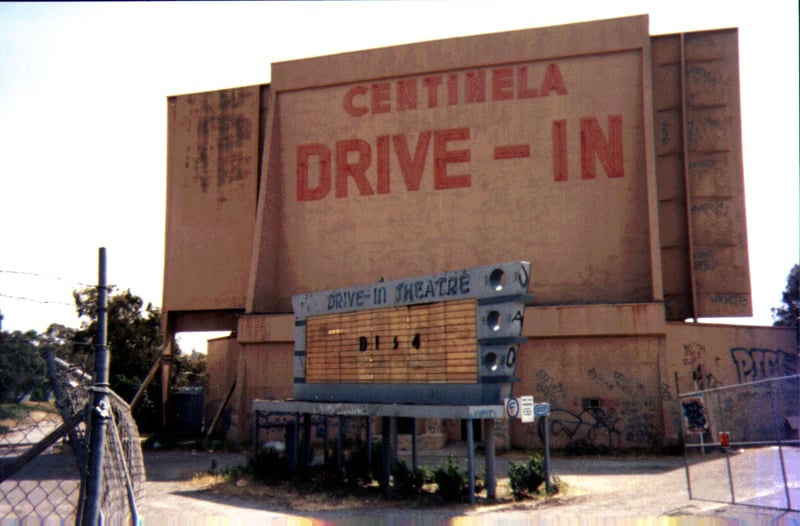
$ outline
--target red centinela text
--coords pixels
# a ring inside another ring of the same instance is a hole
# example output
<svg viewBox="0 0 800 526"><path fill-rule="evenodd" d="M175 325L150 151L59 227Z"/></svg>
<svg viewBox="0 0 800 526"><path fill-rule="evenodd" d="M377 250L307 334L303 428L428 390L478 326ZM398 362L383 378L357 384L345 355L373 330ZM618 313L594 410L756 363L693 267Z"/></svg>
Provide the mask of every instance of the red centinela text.
<svg viewBox="0 0 800 526"><path fill-rule="evenodd" d="M403 111L476 103L545 97L552 94L565 96L568 92L558 64L552 63L536 72L529 66L511 66L434 75L356 85L347 90L343 99L343 110L353 117Z"/></svg>

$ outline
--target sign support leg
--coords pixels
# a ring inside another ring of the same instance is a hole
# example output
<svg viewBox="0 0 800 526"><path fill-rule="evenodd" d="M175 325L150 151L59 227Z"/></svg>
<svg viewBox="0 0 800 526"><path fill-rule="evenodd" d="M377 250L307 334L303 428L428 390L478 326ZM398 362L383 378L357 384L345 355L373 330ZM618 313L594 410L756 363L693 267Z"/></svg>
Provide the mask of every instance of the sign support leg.
<svg viewBox="0 0 800 526"><path fill-rule="evenodd" d="M343 447L345 432L346 417L340 414L339 419L338 433L337 440L337 470L341 471L344 465L343 463L344 459L343 454Z"/></svg>
<svg viewBox="0 0 800 526"><path fill-rule="evenodd" d="M311 444L311 417L310 413L303 413L302 436L302 453L301 465L303 474L307 474L310 468L312 455Z"/></svg>
<svg viewBox="0 0 800 526"><path fill-rule="evenodd" d="M370 416L366 416L366 439L367 455L368 473L372 474L372 421Z"/></svg>
<svg viewBox="0 0 800 526"><path fill-rule="evenodd" d="M391 417L382 417L382 428L381 432L382 436L382 467L381 480L386 496L390 495L390 478L392 451L391 450L392 443L391 438Z"/></svg>
<svg viewBox="0 0 800 526"><path fill-rule="evenodd" d="M486 481L487 498L493 500L496 498L496 484L495 461L495 438L494 434L495 420L488 419L483 421L484 423L485 449L485 459Z"/></svg>
<svg viewBox="0 0 800 526"><path fill-rule="evenodd" d="M474 462L474 446L473 419L469 418L467 421L466 431L467 437L468 470L468 486L469 490L468 495L470 505L475 503L475 498Z"/></svg>
<svg viewBox="0 0 800 526"><path fill-rule="evenodd" d="M390 426L391 446L390 450L391 456L391 473L393 473L397 470L398 462L398 438L397 417L392 416L390 419Z"/></svg>
<svg viewBox="0 0 800 526"><path fill-rule="evenodd" d="M418 466L417 443L417 432L416 428L417 420L416 418L412 418L412 472L415 474Z"/></svg>

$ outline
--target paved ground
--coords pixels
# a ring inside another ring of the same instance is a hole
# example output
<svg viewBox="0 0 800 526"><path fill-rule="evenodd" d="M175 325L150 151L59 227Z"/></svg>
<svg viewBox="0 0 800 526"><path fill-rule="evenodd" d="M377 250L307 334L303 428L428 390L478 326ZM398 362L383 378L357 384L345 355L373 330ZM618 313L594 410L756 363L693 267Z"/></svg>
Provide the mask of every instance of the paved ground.
<svg viewBox="0 0 800 526"><path fill-rule="evenodd" d="M730 500L725 456L707 455L690 464L691 482L694 499L689 499L685 466L683 457L597 458L555 457L552 468L568 486L565 493L550 499L497 505L455 505L431 508L404 507L395 503L346 501L305 504L269 498L222 495L190 481L192 474L210 469L240 465L245 461L242 455L207 452L150 452L145 455L148 477L145 500L139 503L139 510L146 524L194 525L229 524L337 524L431 525L604 523L623 524L770 524L800 526L800 511L788 512L745 505L727 505L700 499ZM767 448L730 456L738 502L768 504L784 501L781 469L775 464L776 452ZM799 449L783 448L794 508L800 507L800 453ZM451 453L463 458L463 446L420 456L420 464L435 467ZM525 454L499 456L497 466L498 477L506 477L509 462L524 460ZM483 460L479 456L476 472L483 473Z"/></svg>

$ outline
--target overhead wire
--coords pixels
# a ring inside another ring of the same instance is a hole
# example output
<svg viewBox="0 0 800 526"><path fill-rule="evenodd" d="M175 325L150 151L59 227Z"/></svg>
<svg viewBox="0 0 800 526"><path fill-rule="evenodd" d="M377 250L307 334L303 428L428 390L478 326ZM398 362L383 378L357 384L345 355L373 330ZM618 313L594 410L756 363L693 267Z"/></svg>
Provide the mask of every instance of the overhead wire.
<svg viewBox="0 0 800 526"><path fill-rule="evenodd" d="M57 276L25 271L10 270L0 269L0 273L20 275L42 278L50 279L78 285L82 287L97 288L97 284L91 284L76 280ZM43 300L21 296L0 293L0 297L24 301L28 301L43 304L52 304L59 305L74 306L74 302L66 302L54 300Z"/></svg>
<svg viewBox="0 0 800 526"><path fill-rule="evenodd" d="M30 276L51 279L76 284L85 287L96 287L96 284L92 284L86 283L76 280L50 275L43 274L32 272L24 271L6 270L0 269L0 273L4 273Z"/></svg>
<svg viewBox="0 0 800 526"><path fill-rule="evenodd" d="M52 300L41 300L37 299L11 295L0 293L0 297L2 297L19 300L34 302L42 304L54 304L61 305L72 306L75 304L73 303L64 302Z"/></svg>

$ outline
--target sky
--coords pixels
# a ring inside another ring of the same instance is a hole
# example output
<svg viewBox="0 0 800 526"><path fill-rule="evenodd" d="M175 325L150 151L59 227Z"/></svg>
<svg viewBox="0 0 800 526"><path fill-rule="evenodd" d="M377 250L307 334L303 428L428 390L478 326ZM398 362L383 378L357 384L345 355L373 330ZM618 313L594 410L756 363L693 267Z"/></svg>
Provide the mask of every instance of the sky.
<svg viewBox="0 0 800 526"><path fill-rule="evenodd" d="M98 247L107 247L108 282L160 307L162 298L165 217L167 96L267 83L272 62L424 41L649 13L651 35L738 27L743 150L753 318L713 320L729 323L771 325L771 308L779 306L790 268L800 260L798 195L798 3L774 0L756 2L704 1L635 1L496 2L455 0L426 2L252 2L0 3L0 308L3 330L45 330L52 322L78 327L71 292L98 282ZM183 349L200 348L206 336L184 335Z"/></svg>

